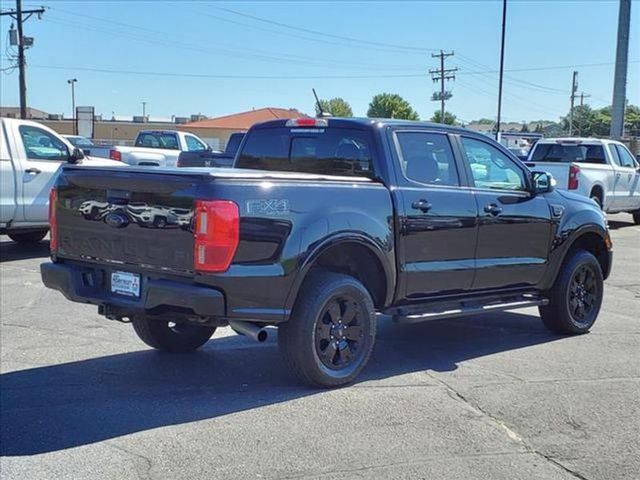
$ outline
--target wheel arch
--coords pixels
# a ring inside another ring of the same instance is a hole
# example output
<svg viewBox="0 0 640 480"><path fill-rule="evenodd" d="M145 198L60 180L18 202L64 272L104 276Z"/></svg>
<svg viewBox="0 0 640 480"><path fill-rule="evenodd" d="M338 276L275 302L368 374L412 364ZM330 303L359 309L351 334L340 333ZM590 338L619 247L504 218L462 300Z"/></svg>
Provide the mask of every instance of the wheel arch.
<svg viewBox="0 0 640 480"><path fill-rule="evenodd" d="M554 267L551 274L547 279L546 283L549 288L552 285L572 252L579 249L585 250L594 255L600 265L604 279L608 278L611 268L612 258L610 252L611 241L607 230L598 225L593 224L586 225L574 231L562 244L561 248L557 248L555 258L553 262Z"/></svg>
<svg viewBox="0 0 640 480"><path fill-rule="evenodd" d="M319 242L305 257L290 290L286 300L286 309L291 310L304 282L313 269L320 268L349 275L359 280L371 294L376 309L381 309L391 303L395 289L395 265L389 259L389 254L371 238L359 232L341 232Z"/></svg>
<svg viewBox="0 0 640 480"><path fill-rule="evenodd" d="M605 191L604 187L601 183L597 182L594 182L591 187L590 194L596 194L600 199L602 207L604 208L604 204L606 196L605 195Z"/></svg>

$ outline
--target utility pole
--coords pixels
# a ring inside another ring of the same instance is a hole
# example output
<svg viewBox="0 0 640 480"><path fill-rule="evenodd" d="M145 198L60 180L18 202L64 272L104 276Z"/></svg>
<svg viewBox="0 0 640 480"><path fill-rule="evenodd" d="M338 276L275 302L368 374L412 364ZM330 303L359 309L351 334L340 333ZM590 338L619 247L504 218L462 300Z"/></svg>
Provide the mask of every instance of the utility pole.
<svg viewBox="0 0 640 480"><path fill-rule="evenodd" d="M581 92L579 96L580 98L580 107L583 107L584 105L584 99L587 98L591 97L591 95L584 93L586 92ZM578 136L582 136L582 123L580 123L577 125L578 131Z"/></svg>
<svg viewBox="0 0 640 480"><path fill-rule="evenodd" d="M630 23L631 0L620 0L615 68L612 107L612 116L610 134L611 138L621 138L624 130L624 116L626 100L626 91L628 60Z"/></svg>
<svg viewBox="0 0 640 480"><path fill-rule="evenodd" d="M498 108L496 124L496 140L500 142L501 115L503 80L504 62L505 44L506 24L507 4L507 0L503 0L502 24L501 35L501 44L500 61L499 76L498 99Z"/></svg>
<svg viewBox="0 0 640 480"><path fill-rule="evenodd" d="M592 96L583 92L581 92L580 97L580 106L582 107L584 104L584 98L588 98Z"/></svg>
<svg viewBox="0 0 640 480"><path fill-rule="evenodd" d="M574 70L572 78L572 85L570 101L569 125L569 136L572 136L573 132L573 123L574 107L576 95L578 88L578 81L577 83L578 72Z"/></svg>
<svg viewBox="0 0 640 480"><path fill-rule="evenodd" d="M428 70L432 77L433 82L440 82L440 92L436 92L431 96L431 101L441 101L441 108L440 110L441 114L440 119L441 123L444 123L445 115L445 101L452 97L451 91L445 91L445 81L451 80L455 80L455 73L459 68L445 69L444 64L445 58L454 55L454 51L446 53L441 50L439 54L431 54L432 58L440 58L440 69Z"/></svg>
<svg viewBox="0 0 640 480"><path fill-rule="evenodd" d="M40 18L45 9L43 8L27 10L22 10L22 0L16 0L16 9L0 13L0 16L7 15L16 20L17 24L18 36L17 40L18 52L19 83L20 99L20 115L22 119L27 119L27 113L26 86L25 68L26 64L25 59L25 50L26 44L33 45L33 38L28 37L24 37L23 27L23 23L29 19L35 13Z"/></svg>
<svg viewBox="0 0 640 480"><path fill-rule="evenodd" d="M143 112L143 119L146 119L146 106L147 102L145 101L142 102Z"/></svg>
<svg viewBox="0 0 640 480"><path fill-rule="evenodd" d="M74 134L78 135L77 134L77 122L75 118L76 114L75 109L75 84L77 80L78 79L75 78L67 80L67 83L70 84L71 88L72 110L71 109L72 114L71 115L72 121L74 121Z"/></svg>

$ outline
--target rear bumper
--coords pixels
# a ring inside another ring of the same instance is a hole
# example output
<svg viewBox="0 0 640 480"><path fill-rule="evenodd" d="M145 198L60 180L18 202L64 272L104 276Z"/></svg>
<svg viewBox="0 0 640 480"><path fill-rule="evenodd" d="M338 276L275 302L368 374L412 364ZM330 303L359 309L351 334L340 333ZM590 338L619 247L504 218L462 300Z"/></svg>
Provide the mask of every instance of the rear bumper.
<svg viewBox="0 0 640 480"><path fill-rule="evenodd" d="M110 285L111 270L100 266L79 265L47 262L40 265L42 281L46 287L59 291L70 301L93 304L103 307L102 312L116 312L123 317L129 314L152 313L159 310L166 312L171 310L203 317L225 317L225 298L222 292L212 288L199 286L187 283L163 279L153 279L141 273L141 289L139 298L131 298L112 293Z"/></svg>

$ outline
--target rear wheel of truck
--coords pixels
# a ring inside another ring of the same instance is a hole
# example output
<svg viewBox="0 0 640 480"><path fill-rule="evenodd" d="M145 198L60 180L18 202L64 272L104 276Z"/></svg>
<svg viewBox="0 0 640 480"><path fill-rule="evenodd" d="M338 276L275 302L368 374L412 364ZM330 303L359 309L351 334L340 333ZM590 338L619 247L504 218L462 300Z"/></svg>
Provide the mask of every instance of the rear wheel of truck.
<svg viewBox="0 0 640 480"><path fill-rule="evenodd" d="M549 305L538 307L545 326L556 333L569 334L576 334L587 333L596 320L601 306L603 295L603 275L597 259L590 253L584 250L576 250L564 263L562 269L559 273L554 284L549 293Z"/></svg>
<svg viewBox="0 0 640 480"><path fill-rule="evenodd" d="M322 271L312 273L302 286L292 312L290 320L279 327L278 343L285 360L293 372L304 382L312 386L337 387L353 381L369 360L375 340L376 321L373 301L370 294L362 284L354 278L343 274Z"/></svg>
<svg viewBox="0 0 640 480"><path fill-rule="evenodd" d="M151 347L160 350L170 352L189 352L195 350L206 343L211 337L217 328L211 327L181 323L176 323L144 316L136 316L131 319L135 332L142 341Z"/></svg>
<svg viewBox="0 0 640 480"><path fill-rule="evenodd" d="M632 212L633 220L636 225L640 225L640 210L635 210L637 211Z"/></svg>
<svg viewBox="0 0 640 480"><path fill-rule="evenodd" d="M33 244L39 242L47 235L48 231L46 228L42 230L33 231L18 233L20 232L9 233L8 235L10 239L17 243L22 244Z"/></svg>

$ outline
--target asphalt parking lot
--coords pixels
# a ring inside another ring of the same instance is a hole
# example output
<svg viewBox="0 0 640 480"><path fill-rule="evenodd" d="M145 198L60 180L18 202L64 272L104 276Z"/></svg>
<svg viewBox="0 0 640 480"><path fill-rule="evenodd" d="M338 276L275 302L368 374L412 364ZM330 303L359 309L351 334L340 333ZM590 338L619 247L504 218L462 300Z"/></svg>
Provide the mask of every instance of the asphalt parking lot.
<svg viewBox="0 0 640 480"><path fill-rule="evenodd" d="M535 309L399 327L382 317L373 358L357 385L333 391L313 390L300 386L289 374L279 356L274 339L261 345L221 328L205 348L191 355L168 355L146 349L129 325L103 320L93 307L71 303L41 285L38 266L49 254L46 240L33 248L21 248L1 236L1 331L0 476L4 479L74 479L287 478L492 479L640 479L640 226L632 225L630 215L610 216L615 252L613 272L606 284L604 306L592 333L577 337L556 336L545 331Z"/></svg>

